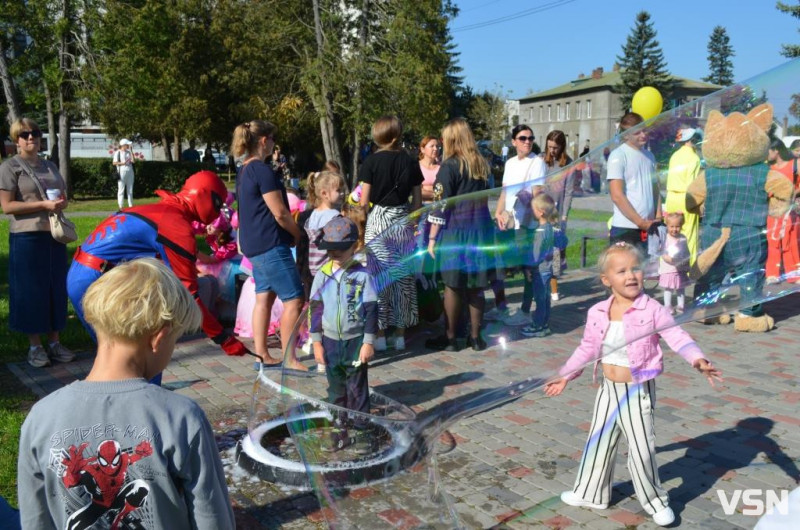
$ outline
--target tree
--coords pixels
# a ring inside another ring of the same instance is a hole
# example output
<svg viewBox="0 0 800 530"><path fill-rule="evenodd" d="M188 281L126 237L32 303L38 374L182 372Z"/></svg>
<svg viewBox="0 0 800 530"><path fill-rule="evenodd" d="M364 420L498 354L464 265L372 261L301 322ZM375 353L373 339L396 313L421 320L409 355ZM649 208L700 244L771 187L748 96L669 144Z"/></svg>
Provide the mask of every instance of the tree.
<svg viewBox="0 0 800 530"><path fill-rule="evenodd" d="M789 114L796 119L800 121L800 93L796 93L791 96L791 103L789 109Z"/></svg>
<svg viewBox="0 0 800 530"><path fill-rule="evenodd" d="M776 8L780 11L789 14L794 17L800 19L800 1L798 5L792 6L779 1L776 4ZM800 45L790 44L783 44L781 54L788 58L800 57Z"/></svg>
<svg viewBox="0 0 800 530"><path fill-rule="evenodd" d="M620 66L621 81L616 88L619 94L624 109L629 109L633 95L636 91L645 86L652 86L660 92L665 102L670 101L675 83L669 72L659 43L656 39L656 32L650 20L650 14L644 10L637 14L636 23L628 37L626 43L622 48L622 55L617 55L617 61Z"/></svg>
<svg viewBox="0 0 800 530"><path fill-rule="evenodd" d="M492 144L492 148L498 152L508 132L506 105L507 98L499 87L493 92L486 91L477 96L470 107L468 121L473 129L476 139L489 140Z"/></svg>
<svg viewBox="0 0 800 530"><path fill-rule="evenodd" d="M718 25L713 30L707 47L708 53L709 70L710 74L702 80L722 86L728 86L732 84L734 80L733 71L733 65L730 58L735 56L729 37L725 28Z"/></svg>

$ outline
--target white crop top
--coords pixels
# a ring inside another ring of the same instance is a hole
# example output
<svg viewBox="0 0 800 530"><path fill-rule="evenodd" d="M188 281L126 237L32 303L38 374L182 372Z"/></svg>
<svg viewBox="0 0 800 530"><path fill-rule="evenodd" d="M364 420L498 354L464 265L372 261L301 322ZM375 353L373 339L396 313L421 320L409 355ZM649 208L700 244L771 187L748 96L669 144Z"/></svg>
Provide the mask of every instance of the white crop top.
<svg viewBox="0 0 800 530"><path fill-rule="evenodd" d="M630 367L630 363L628 358L623 323L622 321L611 321L602 343L602 362L605 364L626 367Z"/></svg>

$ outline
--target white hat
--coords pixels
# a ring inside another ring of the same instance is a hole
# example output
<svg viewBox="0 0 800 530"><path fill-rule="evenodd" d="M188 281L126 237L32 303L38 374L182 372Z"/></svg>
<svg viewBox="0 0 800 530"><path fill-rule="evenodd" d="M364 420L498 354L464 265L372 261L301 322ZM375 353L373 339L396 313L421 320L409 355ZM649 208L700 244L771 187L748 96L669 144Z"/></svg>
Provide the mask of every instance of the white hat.
<svg viewBox="0 0 800 530"><path fill-rule="evenodd" d="M132 142L129 140L125 138L123 138L120 142L120 146L128 145L132 145Z"/></svg>
<svg viewBox="0 0 800 530"><path fill-rule="evenodd" d="M676 136L676 142L685 142L691 140L695 135L702 136L702 130L694 128L685 128L679 130Z"/></svg>

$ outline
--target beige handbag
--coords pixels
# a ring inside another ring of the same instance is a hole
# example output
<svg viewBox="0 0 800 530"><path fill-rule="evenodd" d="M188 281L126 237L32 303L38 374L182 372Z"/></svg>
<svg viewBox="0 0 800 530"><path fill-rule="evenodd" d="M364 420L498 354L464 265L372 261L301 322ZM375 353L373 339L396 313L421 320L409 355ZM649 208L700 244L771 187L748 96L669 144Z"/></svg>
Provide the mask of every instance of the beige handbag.
<svg viewBox="0 0 800 530"><path fill-rule="evenodd" d="M59 242L65 244L76 241L78 238L75 224L68 220L65 216L62 211L57 212L49 212L48 216L49 218L51 234L54 239ZM16 157L23 169L34 182L43 200L47 199L45 191L41 183L30 166L23 159Z"/></svg>

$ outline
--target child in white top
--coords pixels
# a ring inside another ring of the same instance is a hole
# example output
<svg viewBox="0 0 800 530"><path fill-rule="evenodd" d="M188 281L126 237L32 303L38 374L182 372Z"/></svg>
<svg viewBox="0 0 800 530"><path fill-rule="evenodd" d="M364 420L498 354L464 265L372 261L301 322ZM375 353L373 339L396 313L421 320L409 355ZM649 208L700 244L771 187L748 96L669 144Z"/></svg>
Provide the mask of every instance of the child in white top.
<svg viewBox="0 0 800 530"><path fill-rule="evenodd" d="M665 220L667 233L659 261L659 286L664 289L664 306L674 314L676 311L672 309L672 299L673 293L677 293L677 312L682 313L685 307L685 287L688 282L688 274L690 253L689 253L687 237L681 233L684 222L684 215L680 212L666 213Z"/></svg>
<svg viewBox="0 0 800 530"><path fill-rule="evenodd" d="M573 489L561 494L561 500L571 506L607 509L610 499L618 442L622 433L629 444L628 466L638 500L657 525L666 526L675 521L666 490L661 485L657 470L654 419L655 395L655 378L663 369L663 355L658 342L661 337L714 386L714 379L721 380L721 372L705 359L701 350L688 334L679 327L666 309L643 292L644 277L639 251L628 243L617 242L602 253L598 263L602 283L611 289L612 296L589 309L582 342L556 377L544 385L547 396L557 396L564 390L568 381L580 375L583 366L592 361L602 365L603 381L598 391L589 435Z"/></svg>

